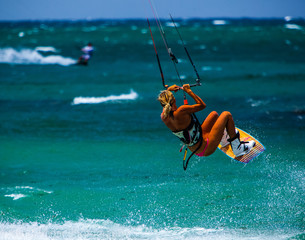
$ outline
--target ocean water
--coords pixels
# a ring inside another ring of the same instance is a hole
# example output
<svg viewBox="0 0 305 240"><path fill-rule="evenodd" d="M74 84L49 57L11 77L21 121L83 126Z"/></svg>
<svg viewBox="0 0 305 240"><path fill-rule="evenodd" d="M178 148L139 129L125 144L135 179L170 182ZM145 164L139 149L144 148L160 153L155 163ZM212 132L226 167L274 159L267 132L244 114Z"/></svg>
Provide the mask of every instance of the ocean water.
<svg viewBox="0 0 305 240"><path fill-rule="evenodd" d="M220 151L206 158L193 157L186 172L182 167L182 155L179 151L181 145L160 120L161 107L156 99L162 84L155 55L146 20L97 21L0 22L0 240L37 239L243 239L305 239L305 41L305 22L301 19L284 20L280 19L194 19L190 20L177 20L180 32L202 79L202 86L192 89L207 103L207 108L196 115L202 122L211 110L232 112L236 125L259 139L266 146L266 151L247 165L231 160ZM178 69L184 83L194 83L195 75L172 23L164 19L163 24L168 42L179 60ZM167 84L180 84L168 56L155 22L151 20L152 28ZM90 41L96 49L87 66L74 65L81 53L79 49ZM181 93L176 93L177 101L183 103Z"/></svg>

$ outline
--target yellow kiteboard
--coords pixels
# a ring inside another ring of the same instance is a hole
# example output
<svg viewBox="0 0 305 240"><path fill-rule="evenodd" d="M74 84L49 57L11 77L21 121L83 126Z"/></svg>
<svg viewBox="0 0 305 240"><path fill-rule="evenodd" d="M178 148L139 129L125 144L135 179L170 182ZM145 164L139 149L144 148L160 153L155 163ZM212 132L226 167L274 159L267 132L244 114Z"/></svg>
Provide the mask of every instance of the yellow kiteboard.
<svg viewBox="0 0 305 240"><path fill-rule="evenodd" d="M256 139L249 134L242 130L238 128L235 128L239 131L240 135L240 140L243 141L251 141L251 140L255 141L255 145L247 154L237 157L235 156L233 152L230 144L224 147L223 147L219 144L218 148L228 156L233 159L244 163L248 163L249 162L256 157L262 153L265 149L265 147Z"/></svg>

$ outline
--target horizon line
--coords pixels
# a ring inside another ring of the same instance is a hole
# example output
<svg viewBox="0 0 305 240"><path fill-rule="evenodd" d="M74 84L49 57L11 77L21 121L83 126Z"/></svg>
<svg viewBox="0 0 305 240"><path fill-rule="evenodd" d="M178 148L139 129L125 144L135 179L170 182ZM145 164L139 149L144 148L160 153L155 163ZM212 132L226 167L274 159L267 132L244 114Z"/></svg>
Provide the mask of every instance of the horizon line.
<svg viewBox="0 0 305 240"><path fill-rule="evenodd" d="M0 19L0 22L37 22L41 21L52 22L60 21L73 22L85 21L89 22L102 21L146 21L147 17L125 17L127 18L121 17L123 18L69 18L71 19L66 18L62 18L62 19L57 18L51 19L53 18L39 19ZM190 20L240 20L244 19L263 20L283 20L287 22L305 20L305 17L294 17L290 16L278 17L252 17L243 16L239 17L176 17L175 19L179 21ZM169 18L162 18L161 16L160 20L165 21L167 21L171 19ZM154 19L154 17L148 17L148 19ZM287 20L287 17L289 17L289 20Z"/></svg>

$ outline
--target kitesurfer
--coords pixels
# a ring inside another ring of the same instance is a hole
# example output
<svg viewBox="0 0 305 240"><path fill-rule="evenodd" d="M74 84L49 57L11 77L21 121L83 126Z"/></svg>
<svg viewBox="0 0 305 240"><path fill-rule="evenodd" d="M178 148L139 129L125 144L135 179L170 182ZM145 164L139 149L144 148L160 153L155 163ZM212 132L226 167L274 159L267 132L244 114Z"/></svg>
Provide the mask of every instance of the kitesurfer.
<svg viewBox="0 0 305 240"><path fill-rule="evenodd" d="M94 49L91 43L87 43L89 44L81 49L81 50L83 53L83 55L79 57L78 62L78 64L87 65L89 60L91 57L94 50Z"/></svg>
<svg viewBox="0 0 305 240"><path fill-rule="evenodd" d="M198 156L208 156L214 153L220 143L223 147L229 144L231 144L233 152L237 157L246 154L254 147L255 143L254 141L246 142L240 140L239 132L236 130L232 115L230 112L226 111L219 115L216 111L211 112L201 125L194 114L195 113L202 110L206 107L206 105L201 98L192 92L189 84L186 84L181 87L174 85L170 86L159 94L158 99L163 109L161 116L162 120L169 129L193 152ZM193 98L196 103L192 105L184 105L177 107L175 98L172 92L176 92L181 89L186 92L189 96Z"/></svg>

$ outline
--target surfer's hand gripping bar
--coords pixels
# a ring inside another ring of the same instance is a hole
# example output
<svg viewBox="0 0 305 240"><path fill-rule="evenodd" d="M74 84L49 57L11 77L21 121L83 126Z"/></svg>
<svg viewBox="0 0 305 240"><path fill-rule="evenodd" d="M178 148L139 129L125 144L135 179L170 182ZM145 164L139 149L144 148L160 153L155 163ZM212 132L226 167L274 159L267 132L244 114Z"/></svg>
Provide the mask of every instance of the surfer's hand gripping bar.
<svg viewBox="0 0 305 240"><path fill-rule="evenodd" d="M193 85L189 84L186 84L181 87L175 84L171 86L166 85L166 87L168 91L172 91L176 92L180 90L186 90L183 88L186 88L187 89L189 85L189 89L191 87L200 86L201 85L200 83L196 83L198 84L192 84ZM199 84L200 84L200 85L197 85Z"/></svg>
<svg viewBox="0 0 305 240"><path fill-rule="evenodd" d="M201 86L200 80L199 82L197 78L196 83L197 84L190 84L190 88L191 87Z"/></svg>
<svg viewBox="0 0 305 240"><path fill-rule="evenodd" d="M179 90L183 90L183 87L178 86L174 84L175 85L173 85L169 87L167 87L167 89L168 91L172 91L177 92Z"/></svg>
<svg viewBox="0 0 305 240"><path fill-rule="evenodd" d="M168 90L171 91L175 91L175 92L181 89L182 91L183 89L183 87L180 87L176 85L171 86L167 85L163 86ZM190 88L191 87L201 86L201 84L197 79L195 84L189 84ZM171 90L168 88L174 87L172 86L176 86L180 88L176 90Z"/></svg>

